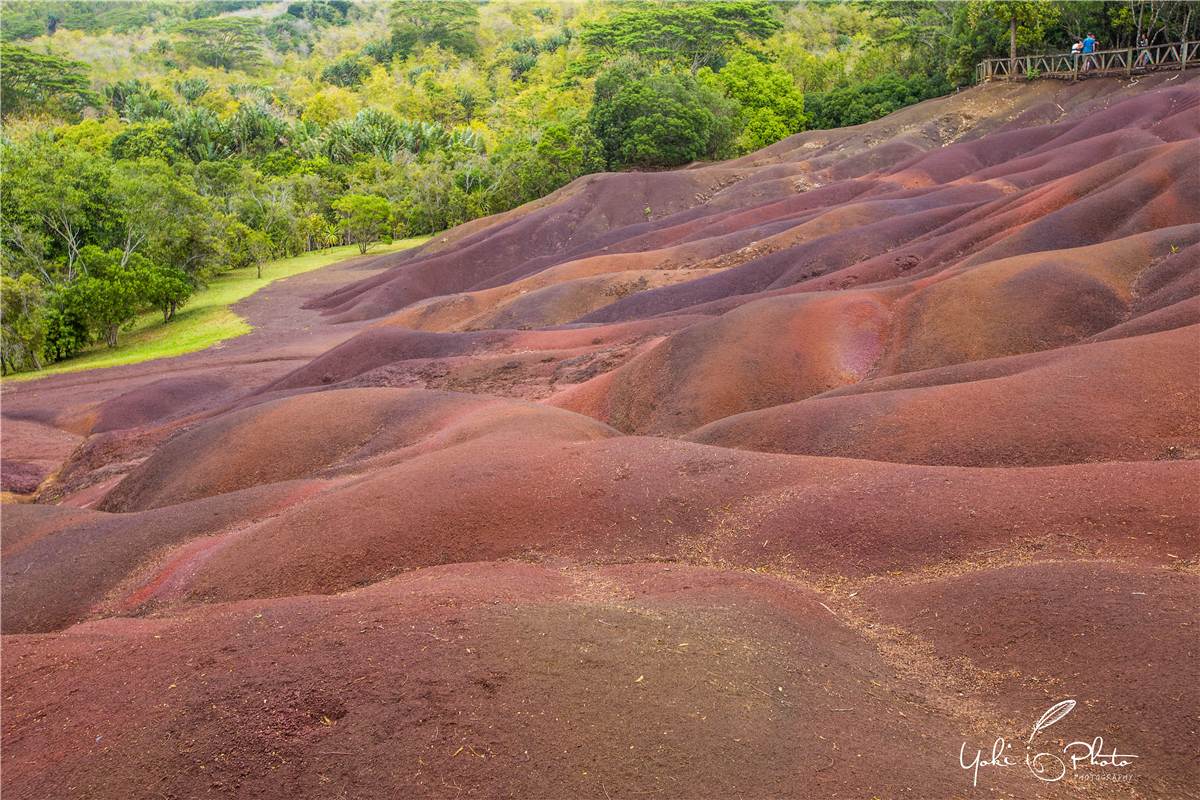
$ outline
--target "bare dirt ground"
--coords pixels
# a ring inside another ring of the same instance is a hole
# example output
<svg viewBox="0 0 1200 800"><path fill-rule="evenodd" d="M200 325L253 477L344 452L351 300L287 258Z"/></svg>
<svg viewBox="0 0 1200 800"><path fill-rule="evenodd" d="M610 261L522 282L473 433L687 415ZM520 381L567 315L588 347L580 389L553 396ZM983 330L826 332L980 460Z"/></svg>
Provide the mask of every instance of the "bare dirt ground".
<svg viewBox="0 0 1200 800"><path fill-rule="evenodd" d="M362 797L693 798L1167 798L1200 796L1197 657L1200 647L1200 75L1142 79L984 86L851 129L802 133L741 160L665 173L588 176L530 207L446 233L414 253L353 260L275 284L237 306L256 330L203 353L3 387L2 792L16 798Z"/></svg>

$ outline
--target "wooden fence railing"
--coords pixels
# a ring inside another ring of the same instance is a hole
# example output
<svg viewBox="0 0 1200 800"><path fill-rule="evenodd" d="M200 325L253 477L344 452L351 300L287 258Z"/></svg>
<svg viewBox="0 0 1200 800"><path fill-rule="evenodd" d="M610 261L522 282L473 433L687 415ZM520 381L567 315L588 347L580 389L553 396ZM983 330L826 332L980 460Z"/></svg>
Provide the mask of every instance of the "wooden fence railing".
<svg viewBox="0 0 1200 800"><path fill-rule="evenodd" d="M1098 77L1124 73L1127 77L1139 72L1173 69L1179 70L1200 65L1200 42L1184 42L1154 45L1144 48L1127 48L1097 51L1090 54L1050 54L1022 56L1015 59L987 59L976 66L976 81L1032 79L1042 77L1077 80L1082 77Z"/></svg>

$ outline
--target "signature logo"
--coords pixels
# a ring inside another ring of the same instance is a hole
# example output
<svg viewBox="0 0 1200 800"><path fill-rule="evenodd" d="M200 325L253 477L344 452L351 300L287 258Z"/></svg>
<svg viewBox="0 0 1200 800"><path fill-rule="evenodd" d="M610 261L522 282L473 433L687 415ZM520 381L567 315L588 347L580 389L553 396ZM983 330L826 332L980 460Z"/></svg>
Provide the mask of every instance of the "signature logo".
<svg viewBox="0 0 1200 800"><path fill-rule="evenodd" d="M973 760L968 761L965 740L960 748L960 767L973 772L973 786L978 786L979 769L991 767L1006 769L1024 765L1033 776L1044 782L1056 782L1085 766L1108 768L1129 766L1138 756L1131 754L1119 754L1114 746L1111 752L1106 752L1103 737L1095 737L1091 742L1075 741L1063 747L1061 755L1047 751L1035 752L1034 738L1041 732L1063 719L1074 709L1077 701L1067 700L1056 704L1046 711L1034 726L1026 745L1023 759L1013 749L1013 745L1001 737L996 739L989 757L985 758L982 750L977 750ZM1132 779L1131 775L1110 775L1102 776L1105 780Z"/></svg>

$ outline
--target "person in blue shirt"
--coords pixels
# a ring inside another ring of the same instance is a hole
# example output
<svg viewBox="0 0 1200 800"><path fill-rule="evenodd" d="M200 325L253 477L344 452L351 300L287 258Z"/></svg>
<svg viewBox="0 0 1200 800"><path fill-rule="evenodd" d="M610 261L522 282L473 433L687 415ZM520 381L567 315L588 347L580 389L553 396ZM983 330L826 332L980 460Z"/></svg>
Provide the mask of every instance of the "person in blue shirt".
<svg viewBox="0 0 1200 800"><path fill-rule="evenodd" d="M1097 42L1093 33L1088 33L1087 37L1083 40L1083 46L1082 51L1084 55L1084 59L1083 70L1088 70L1093 63L1093 58L1092 54L1095 50Z"/></svg>
<svg viewBox="0 0 1200 800"><path fill-rule="evenodd" d="M1151 57L1149 50L1149 44L1148 37L1143 33L1139 39L1138 46L1142 50L1136 65L1137 69L1144 69L1149 65Z"/></svg>

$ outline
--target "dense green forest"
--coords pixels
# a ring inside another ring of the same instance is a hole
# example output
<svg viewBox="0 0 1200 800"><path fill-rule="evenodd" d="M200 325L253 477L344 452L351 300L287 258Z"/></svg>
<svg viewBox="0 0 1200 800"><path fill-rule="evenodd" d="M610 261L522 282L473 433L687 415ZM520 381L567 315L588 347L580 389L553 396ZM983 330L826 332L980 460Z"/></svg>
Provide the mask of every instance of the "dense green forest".
<svg viewBox="0 0 1200 800"><path fill-rule="evenodd" d="M746 154L799 131L860 124L967 83L979 59L1011 52L1065 51L1073 37L1094 30L1105 47L1131 43L1141 31L1163 41L1200 33L1196 3L1137 2L685 2L391 2L204 0L193 2L12 1L4 3L0 23L0 256L3 290L0 362L6 374L69 358L96 340L116 346L121 328L149 308L161 312L164 325L210 277L231 269L262 269L270 260L337 244L357 244L362 253L379 241L436 231L539 198L580 176L604 170L659 169Z"/></svg>

